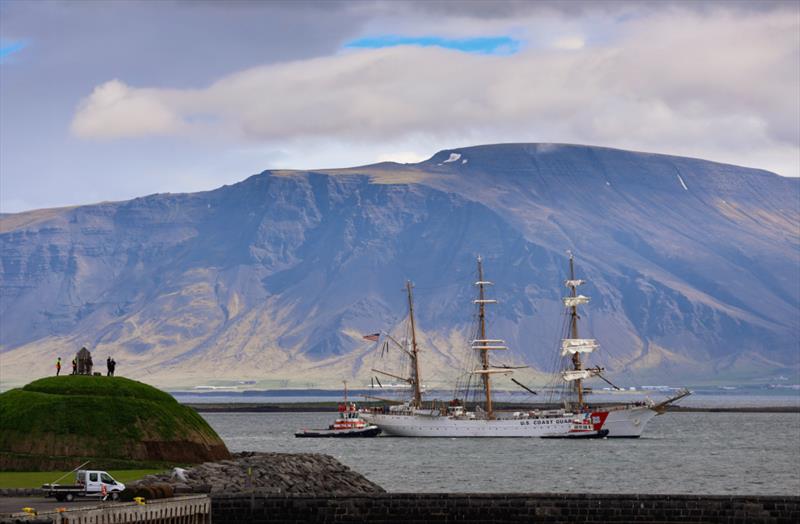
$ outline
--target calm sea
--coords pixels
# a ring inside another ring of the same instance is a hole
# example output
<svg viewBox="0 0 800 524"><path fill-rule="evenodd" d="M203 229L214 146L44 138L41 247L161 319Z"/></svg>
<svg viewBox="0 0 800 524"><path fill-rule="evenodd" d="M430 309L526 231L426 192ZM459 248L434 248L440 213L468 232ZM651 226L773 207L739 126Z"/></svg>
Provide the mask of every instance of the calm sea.
<svg viewBox="0 0 800 524"><path fill-rule="evenodd" d="M726 407L753 407L776 406L800 408L800 386L793 388L691 388L693 394L679 402L680 406L709 408ZM174 392L170 393L181 403L273 403L334 402L342 399L342 391L305 391L283 390L285 391L209 392ZM673 389L666 391L640 390L634 393L627 391L612 393L597 391L591 397L591 403L622 403L650 398L657 402L664 399L677 390ZM496 401L529 403L548 402L548 393L535 396L522 392L496 391L494 397ZM382 392L378 396L397 399L408 398L406 393L392 391ZM435 391L425 397L444 399L452 398L452 391ZM351 398L357 401L362 400L364 394L375 393L364 390L351 391Z"/></svg>
<svg viewBox="0 0 800 524"><path fill-rule="evenodd" d="M297 429L326 427L336 415L332 413L203 413L205 417L233 451L296 452L317 452L331 455L390 491L399 492L578 492L613 493L800 494L800 413L668 413L653 419L642 438L575 441L532 439L436 439L379 437L370 439L295 439L292 433Z"/></svg>

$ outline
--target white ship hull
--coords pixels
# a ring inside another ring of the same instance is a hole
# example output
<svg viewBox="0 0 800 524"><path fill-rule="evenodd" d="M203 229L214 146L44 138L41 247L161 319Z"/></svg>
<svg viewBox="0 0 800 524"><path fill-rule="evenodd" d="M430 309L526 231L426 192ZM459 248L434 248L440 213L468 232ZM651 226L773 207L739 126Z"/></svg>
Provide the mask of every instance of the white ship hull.
<svg viewBox="0 0 800 524"><path fill-rule="evenodd" d="M602 425L602 429L609 430L608 437L625 438L636 438L640 437L646 426L658 413L646 406L619 406L621 407L602 409L593 411L593 416L598 413L609 413Z"/></svg>
<svg viewBox="0 0 800 524"><path fill-rule="evenodd" d="M491 420L408 414L365 414L361 416L370 423L379 426L385 435L404 437L525 437L533 438L548 435L568 433L572 426L573 416Z"/></svg>

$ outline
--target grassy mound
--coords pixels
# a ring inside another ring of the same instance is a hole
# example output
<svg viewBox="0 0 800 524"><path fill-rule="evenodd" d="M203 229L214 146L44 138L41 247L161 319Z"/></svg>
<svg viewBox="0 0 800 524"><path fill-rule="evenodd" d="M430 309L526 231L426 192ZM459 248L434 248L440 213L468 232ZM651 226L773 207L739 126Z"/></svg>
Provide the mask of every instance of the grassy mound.
<svg viewBox="0 0 800 524"><path fill-rule="evenodd" d="M127 397L162 402L176 402L172 396L154 387L132 380L121 377L101 377L78 375L71 375L63 377L51 377L40 379L30 383L22 388L23 391L35 392L56 395L103 397Z"/></svg>
<svg viewBox="0 0 800 524"><path fill-rule="evenodd" d="M151 386L120 377L65 376L40 379L20 389L14 389L0 395L0 469L10 470L52 468L60 463L71 464L77 460L91 459L95 468L97 463L120 464L147 467L176 463L186 464L227 458L229 454L223 442L202 417L190 408L180 405L173 397Z"/></svg>

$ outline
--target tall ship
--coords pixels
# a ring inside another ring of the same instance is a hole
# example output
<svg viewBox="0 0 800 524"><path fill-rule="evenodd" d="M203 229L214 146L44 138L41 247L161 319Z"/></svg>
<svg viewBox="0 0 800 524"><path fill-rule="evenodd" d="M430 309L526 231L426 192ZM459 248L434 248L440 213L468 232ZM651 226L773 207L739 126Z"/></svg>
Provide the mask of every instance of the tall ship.
<svg viewBox="0 0 800 524"><path fill-rule="evenodd" d="M642 434L647 424L656 416L663 413L668 405L691 394L688 389L682 389L675 395L658 404L649 399L641 402L599 407L591 407L585 401L587 391L583 383L590 378L597 377L609 384L615 389L621 389L613 384L603 375L604 369L600 367L586 367L584 360L600 346L595 339L580 338L578 322L580 318L578 307L589 303L590 297L578 293L577 289L587 281L575 278L575 270L574 255L569 251L569 278L564 282L569 291L569 296L562 298L569 318L564 336L561 341L561 357L567 362L556 378L561 381L562 403L568 408L583 412L590 412L593 423L601 423L603 429L608 431L608 437L638 438Z"/></svg>
<svg viewBox="0 0 800 524"><path fill-rule="evenodd" d="M477 298L472 301L477 310L477 324L466 367L455 390L463 392L462 399L456 398L446 403L429 402L425 405L422 398L420 352L416 337L412 284L407 282L409 336L400 343L388 334L386 344L390 342L399 347L408 362L406 376L375 368L374 372L409 384L413 396L409 401L377 411L361 414L365 420L380 427L385 435L411 437L536 437L566 435L579 436L600 436L599 430L586 432L588 413L574 413L566 409L538 410L529 412L499 413L495 411L492 396L492 377L499 374L508 375L514 373L511 366L496 366L492 364L490 353L509 350L503 340L491 338L487 332L486 307L496 304L497 300L487 298L487 287L494 284L484 278L482 259L477 257ZM469 393L479 391L483 399L469 411L465 399ZM598 429L601 424L590 427Z"/></svg>

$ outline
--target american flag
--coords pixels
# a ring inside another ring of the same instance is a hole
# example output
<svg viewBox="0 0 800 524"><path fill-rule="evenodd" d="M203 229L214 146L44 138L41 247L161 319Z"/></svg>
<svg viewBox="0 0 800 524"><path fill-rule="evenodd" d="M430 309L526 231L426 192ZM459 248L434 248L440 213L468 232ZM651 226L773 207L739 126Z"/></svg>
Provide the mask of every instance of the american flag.
<svg viewBox="0 0 800 524"><path fill-rule="evenodd" d="M370 341L376 342L378 341L380 337L380 333L373 333L375 334L365 335L362 338Z"/></svg>

